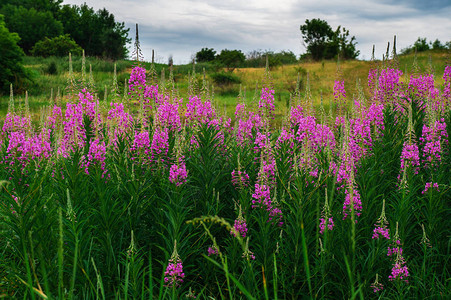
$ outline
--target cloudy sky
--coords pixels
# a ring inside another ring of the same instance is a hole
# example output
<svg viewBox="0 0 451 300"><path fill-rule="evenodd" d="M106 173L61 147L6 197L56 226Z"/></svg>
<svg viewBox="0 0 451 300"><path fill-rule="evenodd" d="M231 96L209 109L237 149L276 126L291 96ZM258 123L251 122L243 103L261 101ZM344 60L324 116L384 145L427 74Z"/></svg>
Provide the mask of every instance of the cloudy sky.
<svg viewBox="0 0 451 300"><path fill-rule="evenodd" d="M298 55L306 52L299 28L307 19L319 18L327 21L334 30L340 24L356 37L357 47L360 52L359 59L369 59L371 55L372 45L376 46L376 57L381 58L387 47L387 42L392 43L393 35L397 35L397 49L399 50L413 44L418 37L425 37L429 40L451 41L451 0L289 0L133 0L64 0L63 4L86 4L96 10L105 8L114 15L117 21L123 22L131 29L128 35L132 38L131 49L135 35L135 24L139 23L139 37L145 60L151 60L152 48L156 53L156 61L163 63L168 62L168 57L172 55L176 64L188 63L198 50L205 47L213 48L218 52L223 49L241 49L245 54L253 50L269 50L274 51L289 50Z"/></svg>

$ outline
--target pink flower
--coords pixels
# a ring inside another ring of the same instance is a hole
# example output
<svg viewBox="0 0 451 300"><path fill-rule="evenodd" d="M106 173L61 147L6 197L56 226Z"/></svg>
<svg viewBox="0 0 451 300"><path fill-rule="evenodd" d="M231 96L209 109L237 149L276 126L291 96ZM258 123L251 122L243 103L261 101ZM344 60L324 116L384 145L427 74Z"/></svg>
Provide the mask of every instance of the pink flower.
<svg viewBox="0 0 451 300"><path fill-rule="evenodd" d="M169 173L169 181L177 186L179 186L185 183L186 181L187 175L186 166L184 162L183 161L178 164L180 165L175 164L171 165Z"/></svg>
<svg viewBox="0 0 451 300"><path fill-rule="evenodd" d="M173 287L179 287L182 282L185 275L183 272L183 267L181 259L177 256L176 258L171 258L164 274L165 274L164 283L165 281L165 286L170 288Z"/></svg>

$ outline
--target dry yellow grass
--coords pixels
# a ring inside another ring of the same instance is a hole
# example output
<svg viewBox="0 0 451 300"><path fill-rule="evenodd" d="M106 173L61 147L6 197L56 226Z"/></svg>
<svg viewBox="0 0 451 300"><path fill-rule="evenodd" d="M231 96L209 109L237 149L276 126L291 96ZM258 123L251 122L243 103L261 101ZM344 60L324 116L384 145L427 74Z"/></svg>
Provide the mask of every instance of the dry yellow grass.
<svg viewBox="0 0 451 300"><path fill-rule="evenodd" d="M334 81L339 78L337 61L324 61L322 62L306 62L293 65L289 65L281 66L270 71L272 80L276 93L276 98L278 93L282 95L281 97L288 97L289 93L293 92L296 86L296 81L299 73L302 82L301 87L301 94L305 94L307 78L306 71L309 75L310 88L314 104L319 106L321 99L321 94L326 105L333 97L333 91ZM348 100L357 95L357 82L359 82L368 98L368 73L371 68L383 67L382 62L376 62L354 60L350 61L340 61L339 65L341 77L345 82L345 87ZM443 84L443 71L448 55L447 53L428 53L421 53L417 55L417 63L421 71L427 72L429 65L429 57L431 57L432 66L435 71L435 79L436 87L440 88ZM247 89L254 89L257 82L261 83L265 72L265 68L239 68L234 70L234 73L240 77ZM399 57L399 67L404 73L401 81L408 82L411 74L414 57L413 55Z"/></svg>

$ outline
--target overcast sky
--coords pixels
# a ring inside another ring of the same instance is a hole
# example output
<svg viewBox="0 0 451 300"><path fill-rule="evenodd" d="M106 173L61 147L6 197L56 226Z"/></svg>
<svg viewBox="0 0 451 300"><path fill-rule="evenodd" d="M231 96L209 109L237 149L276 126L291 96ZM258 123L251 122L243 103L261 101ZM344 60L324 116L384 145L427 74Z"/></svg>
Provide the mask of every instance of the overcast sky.
<svg viewBox="0 0 451 300"><path fill-rule="evenodd" d="M128 0L64 0L63 4L86 4L96 10L105 8L114 15L117 21L124 22L130 29L129 35L132 39L130 50L135 39L135 24L139 23L139 37L145 60L151 61L152 48L156 53L156 61L166 64L169 56L173 56L175 64L188 63L198 50L205 47L214 48L218 53L223 49L240 49L246 54L253 50L269 50L273 51L290 50L298 56L306 51L303 45L299 27L308 19L319 18L327 21L334 30L340 24L356 37L357 47L360 53L359 59L369 59L371 55L372 45L376 46L376 57L381 58L386 49L388 41L392 45L393 35L397 35L397 47L398 51L414 43L418 37L425 37L431 41L438 39L443 43L451 40L451 0L283 0Z"/></svg>

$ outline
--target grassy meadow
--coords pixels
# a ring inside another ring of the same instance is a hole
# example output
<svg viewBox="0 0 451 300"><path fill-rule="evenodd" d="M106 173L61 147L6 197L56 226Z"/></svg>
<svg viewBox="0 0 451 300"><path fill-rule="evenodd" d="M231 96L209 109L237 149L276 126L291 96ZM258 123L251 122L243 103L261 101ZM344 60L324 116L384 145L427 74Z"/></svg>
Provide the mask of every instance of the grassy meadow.
<svg viewBox="0 0 451 300"><path fill-rule="evenodd" d="M448 299L451 295L451 238L451 155L451 67L445 54L431 52L417 55L400 56L398 61L342 61L306 62L269 69L260 68L235 69L232 74L242 82L211 87L221 70L209 64L192 66L173 66L171 74L166 65L144 63L139 67L128 61L112 62L79 58L45 59L27 58L26 64L35 81L27 93L1 97L0 109L0 297L19 299L387 299Z"/></svg>
<svg viewBox="0 0 451 300"><path fill-rule="evenodd" d="M327 108L333 97L333 90L334 82L339 76L344 79L348 95L354 96L358 95L357 80L368 98L367 76L370 68L384 66L382 61L366 61L352 60L338 62L341 74L337 75L337 61L309 62L303 62L293 65L284 65L271 68L271 81L275 91L276 114L280 117L288 114L290 103L290 95L294 94L298 85L301 98L306 98L307 82L307 72L309 75L309 87L313 105L318 108L323 97L323 105ZM30 111L38 117L41 108L54 102L59 92L61 100L67 92L69 67L69 58L44 58L26 57L25 64L34 82L28 89ZM225 111L228 116L233 115L241 87L244 98L251 104L255 105L255 99L259 97L259 90L255 88L260 86L264 77L265 68L237 68L232 72L241 80L241 84L215 84L210 75L221 72L221 68L209 63L201 63L194 67L196 75L197 87L201 88L203 80L203 70L205 70L207 85L214 90L214 101L221 113ZM91 68L95 91L100 101L105 101L105 90L107 95L107 102L112 101L113 77L114 67L116 63L118 92L123 97L124 85L128 90L128 80L134 63L130 61L110 61L87 57L85 63L85 77L88 82ZM435 75L435 81L438 87L444 83L441 75L450 56L447 52L426 51L416 54L417 65L420 71L427 72L432 68ZM193 65L177 65L172 67L175 86L182 98L188 93L189 77L193 71ZM399 56L399 69L403 72L402 81L407 82L413 71L415 54ZM161 85L162 71L164 72L165 85L169 86L170 68L164 64L155 64L156 82ZM83 62L82 57L73 57L74 80L81 81ZM5 95L0 98L0 116L6 115L9 99L9 95ZM23 91L15 97L17 104L24 103L25 93ZM150 63L144 61L143 66L150 71ZM55 69L52 72L52 63Z"/></svg>

